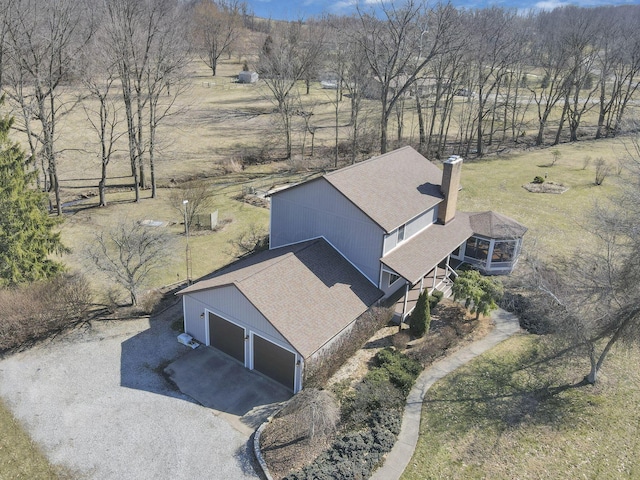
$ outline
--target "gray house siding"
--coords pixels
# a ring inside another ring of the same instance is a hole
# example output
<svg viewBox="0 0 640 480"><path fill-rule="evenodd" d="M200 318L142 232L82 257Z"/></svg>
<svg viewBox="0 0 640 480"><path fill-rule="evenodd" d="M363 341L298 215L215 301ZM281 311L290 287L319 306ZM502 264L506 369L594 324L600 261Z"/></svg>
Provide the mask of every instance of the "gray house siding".
<svg viewBox="0 0 640 480"><path fill-rule="evenodd" d="M242 326L282 347L296 351L284 338L244 296L235 286L230 285L222 287L185 294L184 299L185 331L202 343L206 344L206 327L205 322L207 315L203 318L199 316L206 310Z"/></svg>
<svg viewBox="0 0 640 480"><path fill-rule="evenodd" d="M432 224L437 220L437 207L431 208L433 209L428 210L406 223L405 226L404 240L407 240L427 227ZM398 236L399 228L384 237L384 250L383 255L385 255L398 245Z"/></svg>
<svg viewBox="0 0 640 480"><path fill-rule="evenodd" d="M367 277L374 284L378 284L384 232L381 228L325 180L321 178L305 184L304 188L293 188L279 192L272 197L271 218L270 247L274 248L318 237L324 237Z"/></svg>
<svg viewBox="0 0 640 480"><path fill-rule="evenodd" d="M386 297L395 292L400 288L403 288L406 282L402 277L398 277L393 283L390 283L391 275L396 273L389 271L391 270L387 268L383 268L381 271L381 280L379 288L384 292L384 296Z"/></svg>

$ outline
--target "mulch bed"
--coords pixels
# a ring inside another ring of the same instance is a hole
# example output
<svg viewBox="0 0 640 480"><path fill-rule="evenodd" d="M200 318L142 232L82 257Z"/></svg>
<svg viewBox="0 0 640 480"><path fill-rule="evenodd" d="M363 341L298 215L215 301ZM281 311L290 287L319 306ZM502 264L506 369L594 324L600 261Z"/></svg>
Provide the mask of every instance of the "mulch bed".
<svg viewBox="0 0 640 480"><path fill-rule="evenodd" d="M543 183L528 183L522 186L528 191L534 193L538 193L561 194L565 192L570 188L563 184L550 181L547 181Z"/></svg>

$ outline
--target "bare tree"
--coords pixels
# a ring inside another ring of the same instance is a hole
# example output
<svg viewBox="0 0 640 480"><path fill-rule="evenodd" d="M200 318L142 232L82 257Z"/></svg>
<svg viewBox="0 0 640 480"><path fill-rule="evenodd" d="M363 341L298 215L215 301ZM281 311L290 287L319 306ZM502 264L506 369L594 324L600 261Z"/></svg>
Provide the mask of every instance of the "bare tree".
<svg viewBox="0 0 640 480"><path fill-rule="evenodd" d="M484 153L485 137L492 138L491 123L484 121L495 117L495 112L503 79L511 69L516 59L515 53L518 42L516 38L520 29L515 26L517 19L516 12L493 7L472 12L468 19L469 25L463 30L468 32L468 41L465 55L468 59L468 63L470 70L470 89L477 98L477 109L472 113L476 114L475 122L476 138L476 154L481 157Z"/></svg>
<svg viewBox="0 0 640 480"><path fill-rule="evenodd" d="M585 382L596 383L600 371L611 349L618 343L637 344L640 340L640 291L637 286L640 279L640 236L637 231L640 220L640 175L636 172L632 181L621 197L615 199L611 206L596 206L590 218L587 229L594 241L593 246L586 251L582 249L563 261L556 261L552 267L537 269L538 287L556 301L556 327L558 334L570 351L588 356L591 371L585 377Z"/></svg>
<svg viewBox="0 0 640 480"><path fill-rule="evenodd" d="M562 36L561 26L557 17L548 12L541 12L536 19L536 35L532 46L533 60L542 70L542 79L539 85L528 86L537 108L538 124L538 131L535 142L536 145L541 145L544 140L544 134L547 127L549 118L555 107L564 94L565 78L564 76L568 54L564 46Z"/></svg>
<svg viewBox="0 0 640 480"><path fill-rule="evenodd" d="M172 207L179 212L181 216L186 216L186 222L185 229L191 229L197 216L211 209L213 204L212 193L207 183L201 180L188 183L180 189L173 189L170 194L170 202Z"/></svg>
<svg viewBox="0 0 640 480"><path fill-rule="evenodd" d="M129 293L132 305L137 305L140 291L150 278L153 272L163 266L171 251L169 236L159 228L141 225L140 222L123 220L116 226L96 234L93 241L83 252L88 261L100 272L125 289Z"/></svg>
<svg viewBox="0 0 640 480"><path fill-rule="evenodd" d="M58 215L62 215L58 169L58 156L62 153L58 146L58 124L60 119L77 105L79 99L66 100L64 94L64 85L74 77L77 60L93 32L93 25L91 13L82 0L55 0L44 2L33 0L14 0L9 5L10 11L6 34L11 67L8 73L9 97L23 114L22 130L29 138L32 155L39 154L46 164L49 186L55 197L55 205ZM32 118L40 128L34 128Z"/></svg>
<svg viewBox="0 0 640 480"><path fill-rule="evenodd" d="M386 152L388 145L388 125L397 103L408 93L423 69L439 52L454 47L456 40L451 34L455 10L451 5L439 6L428 10L420 0L410 0L401 6L383 3L382 7L384 18L380 20L375 13L359 10L359 28L354 34L353 40L358 43L379 86L379 96L381 104L380 137L380 149L382 153Z"/></svg>
<svg viewBox="0 0 640 480"><path fill-rule="evenodd" d="M192 37L200 57L212 71L212 76L216 75L218 61L223 54L228 53L240 34L242 26L242 18L243 4L238 0L200 0L192 10Z"/></svg>
<svg viewBox="0 0 640 480"><path fill-rule="evenodd" d="M335 102L336 112L336 144L338 135L338 120L337 115L338 105L343 99L345 90L350 100L350 147L351 163L355 163L360 145L360 135L362 128L361 112L362 108L362 102L366 95L365 91L370 78L369 67L360 45L352 40L352 30L357 26L358 19L351 17L339 17L328 20L331 31L330 38L334 41L332 52L328 59L330 68L335 75L338 83Z"/></svg>
<svg viewBox="0 0 640 480"><path fill-rule="evenodd" d="M114 83L117 79L117 67L110 57L102 55L104 42L104 31L99 29L88 46L87 64L84 69L83 82L89 94L89 102L84 102L83 106L87 119L98 138L99 157L101 161L101 174L98 186L99 194L99 206L107 206L106 195L107 168L115 151L117 140L127 132L117 130L121 120L120 116L121 107L114 96Z"/></svg>
<svg viewBox="0 0 640 480"><path fill-rule="evenodd" d="M11 4L13 0L0 0L0 91L3 91L4 81L4 71L6 67L6 61L5 52L7 49L6 40L7 42L7 30L10 22L9 17L11 10Z"/></svg>
<svg viewBox="0 0 640 480"><path fill-rule="evenodd" d="M155 0L140 3L123 0L106 0L105 26L108 40L106 44L110 56L117 66L121 85L127 123L129 154L135 189L135 202L140 201L140 188L148 188L145 157L147 153L151 171L152 199L155 195L154 150L156 129L160 120L167 115L181 89L175 87L171 95L171 86L176 87L176 79L180 78L178 72L188 59L185 48L184 20L177 0ZM160 107L160 96L164 92L171 98Z"/></svg>
<svg viewBox="0 0 640 480"><path fill-rule="evenodd" d="M569 61L569 74L565 91L565 107L562 114L566 113L569 124L570 136L570 141L578 141L578 131L583 115L594 107L592 100L593 95L599 90L599 84L590 85L595 74L595 64L597 53L601 46L601 42L596 41L599 37L595 18L592 12L586 9L576 10L568 6L565 14L571 18L571 22L567 22L566 29L566 44L570 52ZM559 142L564 116L560 121L555 143Z"/></svg>
<svg viewBox="0 0 640 480"><path fill-rule="evenodd" d="M286 148L286 158L291 158L292 150L292 116L295 111L297 88L297 82L303 79L307 73L317 61L322 49L323 31L318 28L304 25L300 22L293 22L283 26L265 39L258 62L258 69L269 91L280 116L284 129Z"/></svg>

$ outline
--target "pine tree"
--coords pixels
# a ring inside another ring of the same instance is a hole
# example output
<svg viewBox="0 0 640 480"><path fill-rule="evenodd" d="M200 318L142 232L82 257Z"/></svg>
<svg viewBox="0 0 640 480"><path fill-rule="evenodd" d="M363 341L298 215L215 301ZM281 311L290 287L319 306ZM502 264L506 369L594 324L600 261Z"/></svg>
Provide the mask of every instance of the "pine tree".
<svg viewBox="0 0 640 480"><path fill-rule="evenodd" d="M429 332L431 318L429 301L428 297L428 293L425 289L419 296L415 307L410 316L410 331L412 336L416 338L421 338Z"/></svg>
<svg viewBox="0 0 640 480"><path fill-rule="evenodd" d="M15 285L53 276L62 270L63 265L49 258L52 253L60 253L65 250L60 239L60 234L53 231L58 222L47 214L45 194L34 189L35 172L27 172L24 153L18 145L10 141L9 132L13 122L12 117L0 117L0 285ZM4 103L4 96L0 101L0 108Z"/></svg>

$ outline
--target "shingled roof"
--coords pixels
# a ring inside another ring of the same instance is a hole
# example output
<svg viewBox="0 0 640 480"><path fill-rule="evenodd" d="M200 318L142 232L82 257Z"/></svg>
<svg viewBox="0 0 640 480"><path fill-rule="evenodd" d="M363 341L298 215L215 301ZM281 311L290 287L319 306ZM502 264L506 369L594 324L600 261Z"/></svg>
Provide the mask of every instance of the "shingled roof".
<svg viewBox="0 0 640 480"><path fill-rule="evenodd" d="M474 233L470 225L468 214L458 212L455 218L445 225L434 223L420 233L381 258L381 262L413 284L417 282L457 247L467 240Z"/></svg>
<svg viewBox="0 0 640 480"><path fill-rule="evenodd" d="M209 279L203 280L181 291L181 295L233 284L301 355L307 358L334 337L381 297L382 293L339 253L322 238L259 253L237 262L222 270Z"/></svg>
<svg viewBox="0 0 640 480"><path fill-rule="evenodd" d="M492 211L481 212L469 214L469 220L471 227L476 235L496 239L513 239L520 238L526 233L527 228L513 219Z"/></svg>
<svg viewBox="0 0 640 480"><path fill-rule="evenodd" d="M387 232L391 232L418 215L440 203L443 199L440 189L442 178L442 171L432 163L411 147L407 146L336 171L325 175L326 180Z"/></svg>

